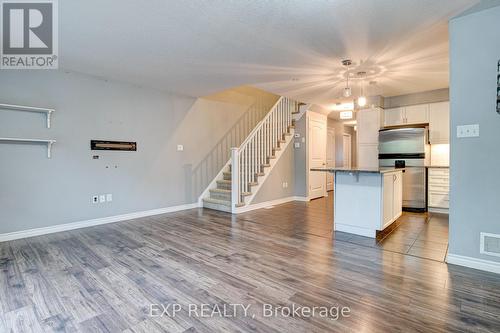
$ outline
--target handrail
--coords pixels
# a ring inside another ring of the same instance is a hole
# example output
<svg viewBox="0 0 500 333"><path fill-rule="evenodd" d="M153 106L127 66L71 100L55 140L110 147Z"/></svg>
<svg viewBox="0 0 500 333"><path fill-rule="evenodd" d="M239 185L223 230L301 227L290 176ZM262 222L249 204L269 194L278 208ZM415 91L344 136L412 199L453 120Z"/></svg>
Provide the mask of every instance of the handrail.
<svg viewBox="0 0 500 333"><path fill-rule="evenodd" d="M252 139L255 134L259 129L261 124L262 123L269 118L271 114L277 106L284 98L285 97L280 97L277 102L273 105L269 112L266 114L262 120L258 122L254 129L250 132L246 139L243 141L238 149L240 152L245 145Z"/></svg>
<svg viewBox="0 0 500 333"><path fill-rule="evenodd" d="M270 159L275 157L275 151L283 141L285 134L289 133L290 127L293 123L292 115L297 106L297 102L285 97L280 98L261 121L257 125L239 147L231 149L231 163L232 171L231 186L232 194L231 198L232 210L235 211L237 206L245 201L243 197L251 194L251 186L254 186L257 182L258 175L262 172L264 166L270 164Z"/></svg>

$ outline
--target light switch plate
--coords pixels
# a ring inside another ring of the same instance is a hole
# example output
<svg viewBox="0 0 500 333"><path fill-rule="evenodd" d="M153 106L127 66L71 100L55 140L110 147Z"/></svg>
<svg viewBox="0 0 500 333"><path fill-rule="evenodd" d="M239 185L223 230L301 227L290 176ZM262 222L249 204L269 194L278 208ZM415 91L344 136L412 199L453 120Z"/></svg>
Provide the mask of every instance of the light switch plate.
<svg viewBox="0 0 500 333"><path fill-rule="evenodd" d="M295 148L300 148L300 142L295 142L294 145Z"/></svg>
<svg viewBox="0 0 500 333"><path fill-rule="evenodd" d="M302 141L304 144L306 140L305 137L302 137Z"/></svg>
<svg viewBox="0 0 500 333"><path fill-rule="evenodd" d="M295 133L294 137L295 135L295 138L300 138L300 133Z"/></svg>
<svg viewBox="0 0 500 333"><path fill-rule="evenodd" d="M177 151L183 151L184 149L183 145L177 145Z"/></svg>
<svg viewBox="0 0 500 333"><path fill-rule="evenodd" d="M108 202L112 202L113 199L112 194L106 194L106 201Z"/></svg>
<svg viewBox="0 0 500 333"><path fill-rule="evenodd" d="M462 138L479 137L480 135L479 124L475 124L471 125L463 125L457 126L457 138Z"/></svg>
<svg viewBox="0 0 500 333"><path fill-rule="evenodd" d="M99 195L99 202L102 203L106 202L106 196L104 195Z"/></svg>

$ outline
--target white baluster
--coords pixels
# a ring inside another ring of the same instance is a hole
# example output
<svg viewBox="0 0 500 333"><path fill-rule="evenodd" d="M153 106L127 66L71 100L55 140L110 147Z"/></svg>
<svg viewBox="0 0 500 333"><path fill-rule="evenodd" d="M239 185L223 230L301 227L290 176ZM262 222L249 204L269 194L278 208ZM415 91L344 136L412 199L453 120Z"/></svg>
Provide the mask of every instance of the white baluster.
<svg viewBox="0 0 500 333"><path fill-rule="evenodd" d="M240 191L239 186L240 182L239 177L240 173L239 172L240 169L239 164L240 159L239 158L239 153L238 148L231 148L231 185L231 206L233 210L234 210L239 202L239 193Z"/></svg>

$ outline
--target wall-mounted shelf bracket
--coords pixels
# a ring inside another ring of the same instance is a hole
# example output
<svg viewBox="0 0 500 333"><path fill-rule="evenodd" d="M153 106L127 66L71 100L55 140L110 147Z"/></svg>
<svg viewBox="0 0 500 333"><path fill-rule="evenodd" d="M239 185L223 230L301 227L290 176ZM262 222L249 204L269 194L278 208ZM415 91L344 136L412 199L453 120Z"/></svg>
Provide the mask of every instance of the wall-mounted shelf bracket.
<svg viewBox="0 0 500 333"><path fill-rule="evenodd" d="M6 110L17 111L31 112L40 113L45 113L46 115L46 120L47 128L51 128L51 114L56 111L53 109L34 107L29 106L25 106L6 104L1 104L0 102L0 109Z"/></svg>
<svg viewBox="0 0 500 333"><path fill-rule="evenodd" d="M47 157L51 159L51 153L52 147L56 142L56 140L33 139L12 138L0 138L0 142L11 143L16 143L37 144L46 144L47 146Z"/></svg>

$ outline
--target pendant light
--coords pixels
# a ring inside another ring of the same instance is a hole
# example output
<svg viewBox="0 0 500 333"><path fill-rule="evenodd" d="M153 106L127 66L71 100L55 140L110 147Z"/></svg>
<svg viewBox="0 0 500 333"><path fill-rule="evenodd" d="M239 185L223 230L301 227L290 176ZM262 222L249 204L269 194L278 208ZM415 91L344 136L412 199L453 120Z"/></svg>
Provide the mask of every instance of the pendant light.
<svg viewBox="0 0 500 333"><path fill-rule="evenodd" d="M366 74L366 72L359 72L358 71L357 76L363 78L361 82L361 93L357 101L358 106L362 107L366 106L367 102L367 99L365 95L364 94L364 78Z"/></svg>
<svg viewBox="0 0 500 333"><path fill-rule="evenodd" d="M349 67L352 63L352 61L348 59L342 61L342 65L347 68L346 75L346 86L343 90L343 97L347 98L352 96L352 90L349 85Z"/></svg>

